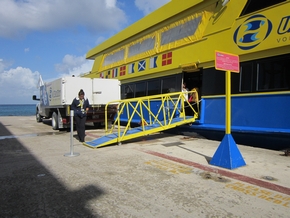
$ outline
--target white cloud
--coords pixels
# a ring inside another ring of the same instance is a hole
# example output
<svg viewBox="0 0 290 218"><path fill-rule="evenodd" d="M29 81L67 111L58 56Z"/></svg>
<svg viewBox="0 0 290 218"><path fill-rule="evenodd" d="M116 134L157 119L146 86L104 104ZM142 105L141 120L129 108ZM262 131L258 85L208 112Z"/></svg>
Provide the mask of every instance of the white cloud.
<svg viewBox="0 0 290 218"><path fill-rule="evenodd" d="M29 52L30 49L29 48L25 48L24 51L25 53Z"/></svg>
<svg viewBox="0 0 290 218"><path fill-rule="evenodd" d="M31 100L33 94L39 95L39 91L37 87L38 82L40 73L37 71L33 72L28 68L19 67L13 68L6 70L12 64L0 58L0 93L6 93L0 96L0 103L4 102L7 104L11 103L16 104L35 103ZM60 72L57 78L52 78L44 82L53 80L62 77L76 75L74 76L79 76L80 74L88 72L92 69L93 61L89 61L85 59L85 55L77 57L72 55L65 55L61 64L56 64L56 69Z"/></svg>
<svg viewBox="0 0 290 218"><path fill-rule="evenodd" d="M91 71L92 67L93 61L87 61L81 65L80 66L71 68L67 74L61 74L60 77L70 76L74 75L75 76L79 76L81 74L86 73L90 71Z"/></svg>
<svg viewBox="0 0 290 218"><path fill-rule="evenodd" d="M26 103L30 100L32 99L32 95L37 93L37 84L39 77L39 72L35 71L36 72L32 72L30 69L21 67L17 67L17 68L6 70L8 71L0 71L0 93L2 93L0 97L0 102L11 103Z"/></svg>
<svg viewBox="0 0 290 218"><path fill-rule="evenodd" d="M108 8L113 7L117 6L116 5L116 0L106 0L106 5Z"/></svg>
<svg viewBox="0 0 290 218"><path fill-rule="evenodd" d="M32 31L44 31L68 28L74 28L81 25L91 32L114 31L120 30L120 26L126 22L126 16L124 12L116 6L116 0L87 0L83 1L77 0L20 0L16 1L6 0L0 0L0 18L1 22L0 27L0 36L9 38L12 37L22 37L26 33Z"/></svg>
<svg viewBox="0 0 290 218"><path fill-rule="evenodd" d="M1 73L5 71L4 70L11 66L12 64L13 63L5 60L1 59L0 60L0 74L3 74Z"/></svg>
<svg viewBox="0 0 290 218"><path fill-rule="evenodd" d="M169 2L171 1L169 0L135 0L135 4L138 9L142 11L143 11L144 15L146 15L150 13L160 7Z"/></svg>
<svg viewBox="0 0 290 218"><path fill-rule="evenodd" d="M60 73L60 77L68 76L72 76L73 75L77 76L84 73L91 71L93 63L93 61L86 60L86 55L80 56L76 57L78 56L68 55L69 54L65 55L62 61L62 63L58 64L55 65L56 71Z"/></svg>

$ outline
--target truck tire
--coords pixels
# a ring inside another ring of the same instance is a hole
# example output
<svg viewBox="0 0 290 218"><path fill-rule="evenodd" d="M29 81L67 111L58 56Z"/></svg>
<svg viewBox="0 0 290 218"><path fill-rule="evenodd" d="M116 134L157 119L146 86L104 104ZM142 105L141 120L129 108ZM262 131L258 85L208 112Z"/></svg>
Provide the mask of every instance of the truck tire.
<svg viewBox="0 0 290 218"><path fill-rule="evenodd" d="M59 129L58 120L58 115L54 112L53 111L52 118L52 129L54 130L58 130Z"/></svg>
<svg viewBox="0 0 290 218"><path fill-rule="evenodd" d="M36 113L36 120L38 123L43 121L42 116L39 114L39 110L37 110Z"/></svg>

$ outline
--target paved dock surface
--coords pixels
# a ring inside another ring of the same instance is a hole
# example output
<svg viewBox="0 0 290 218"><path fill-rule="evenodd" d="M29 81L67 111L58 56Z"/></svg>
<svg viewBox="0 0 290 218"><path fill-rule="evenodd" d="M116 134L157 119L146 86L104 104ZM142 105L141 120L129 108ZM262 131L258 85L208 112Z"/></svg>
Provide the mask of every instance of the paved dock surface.
<svg viewBox="0 0 290 218"><path fill-rule="evenodd" d="M220 142L205 139L194 133L188 133L184 135L173 135L162 133L151 135L127 142L119 146L115 145L94 149L84 146L74 137L73 142L73 151L81 155L74 157L65 157L65 153L70 153L70 131L53 131L48 120L43 123L37 123L34 117L0 117L0 180L1 186L0 217L109 217L156 217L160 218L181 217L256 217L290 217L290 157L284 155L283 151L276 151L240 145L238 147L247 165L231 170L218 167L209 164ZM104 135L104 130L87 126L86 135L86 141Z"/></svg>

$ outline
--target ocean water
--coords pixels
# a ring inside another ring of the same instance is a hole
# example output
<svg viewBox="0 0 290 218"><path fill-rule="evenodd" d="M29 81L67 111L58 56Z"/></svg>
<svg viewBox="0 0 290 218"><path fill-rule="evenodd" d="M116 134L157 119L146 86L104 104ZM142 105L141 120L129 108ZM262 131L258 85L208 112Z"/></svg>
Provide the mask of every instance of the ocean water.
<svg viewBox="0 0 290 218"><path fill-rule="evenodd" d="M36 105L34 104L0 104L0 116L31 116L35 115L36 107Z"/></svg>

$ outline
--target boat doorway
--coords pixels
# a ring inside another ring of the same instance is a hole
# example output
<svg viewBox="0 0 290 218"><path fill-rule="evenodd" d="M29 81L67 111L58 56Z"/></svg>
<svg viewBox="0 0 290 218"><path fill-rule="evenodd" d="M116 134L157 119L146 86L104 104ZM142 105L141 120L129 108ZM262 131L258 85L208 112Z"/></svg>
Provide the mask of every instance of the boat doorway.
<svg viewBox="0 0 290 218"><path fill-rule="evenodd" d="M189 91L193 89L194 88L198 88L199 99L200 99L202 88L202 69L197 70L199 71L189 72L183 72L183 83L187 84L186 85L186 87Z"/></svg>

